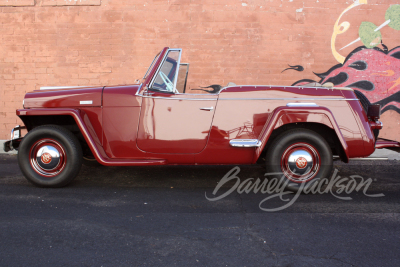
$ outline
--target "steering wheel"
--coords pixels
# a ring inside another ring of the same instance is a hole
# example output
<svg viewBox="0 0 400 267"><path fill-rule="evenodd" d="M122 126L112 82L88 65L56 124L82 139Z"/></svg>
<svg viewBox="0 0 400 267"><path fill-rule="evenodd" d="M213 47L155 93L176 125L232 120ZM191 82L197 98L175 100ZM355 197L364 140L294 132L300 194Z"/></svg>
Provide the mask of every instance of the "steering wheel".
<svg viewBox="0 0 400 267"><path fill-rule="evenodd" d="M168 91L174 91L174 85L171 81L166 74L161 71L160 72L160 76L164 83L166 84Z"/></svg>

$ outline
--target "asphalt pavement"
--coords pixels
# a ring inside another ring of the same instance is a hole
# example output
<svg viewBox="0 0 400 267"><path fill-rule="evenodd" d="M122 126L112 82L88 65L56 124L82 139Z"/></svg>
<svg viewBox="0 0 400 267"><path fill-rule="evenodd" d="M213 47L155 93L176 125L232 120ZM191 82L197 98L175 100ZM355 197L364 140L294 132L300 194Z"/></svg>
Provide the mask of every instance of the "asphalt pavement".
<svg viewBox="0 0 400 267"><path fill-rule="evenodd" d="M275 194L233 191L224 198L214 201L207 200L227 192L235 186L234 182L223 184L215 196L213 192L222 179L234 166L174 166L126 167L83 166L79 175L68 187L57 189L38 188L32 185L23 177L18 167L16 155L1 154L0 162L0 266L397 266L400 261L400 161L392 160L353 161L349 164L335 162L336 178L358 175L355 179L370 179L370 185L364 193L365 186L358 191L338 193L337 188L324 194L299 195L287 209L272 212L262 210L282 207L289 202L276 197L265 200ZM265 170L261 165L239 166L240 171L237 175L242 183L248 178L264 178ZM282 199L294 199L294 194L282 195Z"/></svg>

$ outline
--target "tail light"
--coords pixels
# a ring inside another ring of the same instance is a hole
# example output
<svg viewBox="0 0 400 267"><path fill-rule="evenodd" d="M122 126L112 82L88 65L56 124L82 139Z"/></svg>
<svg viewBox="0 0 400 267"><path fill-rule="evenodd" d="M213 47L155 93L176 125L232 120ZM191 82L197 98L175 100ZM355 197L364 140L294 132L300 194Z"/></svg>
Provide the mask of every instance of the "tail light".
<svg viewBox="0 0 400 267"><path fill-rule="evenodd" d="M381 112L381 108L380 104L371 104L370 106L369 104L367 115L370 120L375 122L376 121L380 118Z"/></svg>
<svg viewBox="0 0 400 267"><path fill-rule="evenodd" d="M382 129L383 125L379 120L381 113L381 108L380 104L371 104L370 106L369 104L367 115L369 120L369 124L370 124L372 130L374 130L375 137L376 139L379 132L380 129Z"/></svg>

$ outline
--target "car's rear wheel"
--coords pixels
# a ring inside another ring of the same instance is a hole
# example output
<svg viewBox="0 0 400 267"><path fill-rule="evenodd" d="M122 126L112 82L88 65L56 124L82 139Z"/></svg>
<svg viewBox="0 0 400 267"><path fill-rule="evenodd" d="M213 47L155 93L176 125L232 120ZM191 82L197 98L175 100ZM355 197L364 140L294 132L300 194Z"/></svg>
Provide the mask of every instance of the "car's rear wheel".
<svg viewBox="0 0 400 267"><path fill-rule="evenodd" d="M82 150L78 140L71 132L59 126L52 125L38 127L30 131L23 139L19 147L18 154L19 165L23 174L29 181L35 185L43 187L61 187L70 183L79 173L82 163Z"/></svg>
<svg viewBox="0 0 400 267"><path fill-rule="evenodd" d="M266 165L268 173L280 174L288 185L287 188L293 191L298 191L301 187L306 188L310 186L320 178L328 178L332 171L333 161L332 152L328 144L324 138L316 132L306 129L294 129L283 133L275 139L267 151L266 158Z"/></svg>

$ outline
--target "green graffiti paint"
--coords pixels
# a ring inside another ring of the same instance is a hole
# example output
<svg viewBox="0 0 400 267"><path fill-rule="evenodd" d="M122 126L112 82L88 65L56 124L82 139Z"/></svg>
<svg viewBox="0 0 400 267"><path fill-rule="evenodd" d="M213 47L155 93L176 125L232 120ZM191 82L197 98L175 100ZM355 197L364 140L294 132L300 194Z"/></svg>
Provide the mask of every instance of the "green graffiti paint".
<svg viewBox="0 0 400 267"><path fill-rule="evenodd" d="M387 10L385 15L385 19L388 20L390 19L390 23L388 25L392 28L396 30L400 30L400 5L391 5Z"/></svg>
<svg viewBox="0 0 400 267"><path fill-rule="evenodd" d="M363 44L368 48L372 48L380 44L382 39L382 36L380 31L374 31L376 30L378 26L371 22L362 22L359 28L359 36Z"/></svg>

